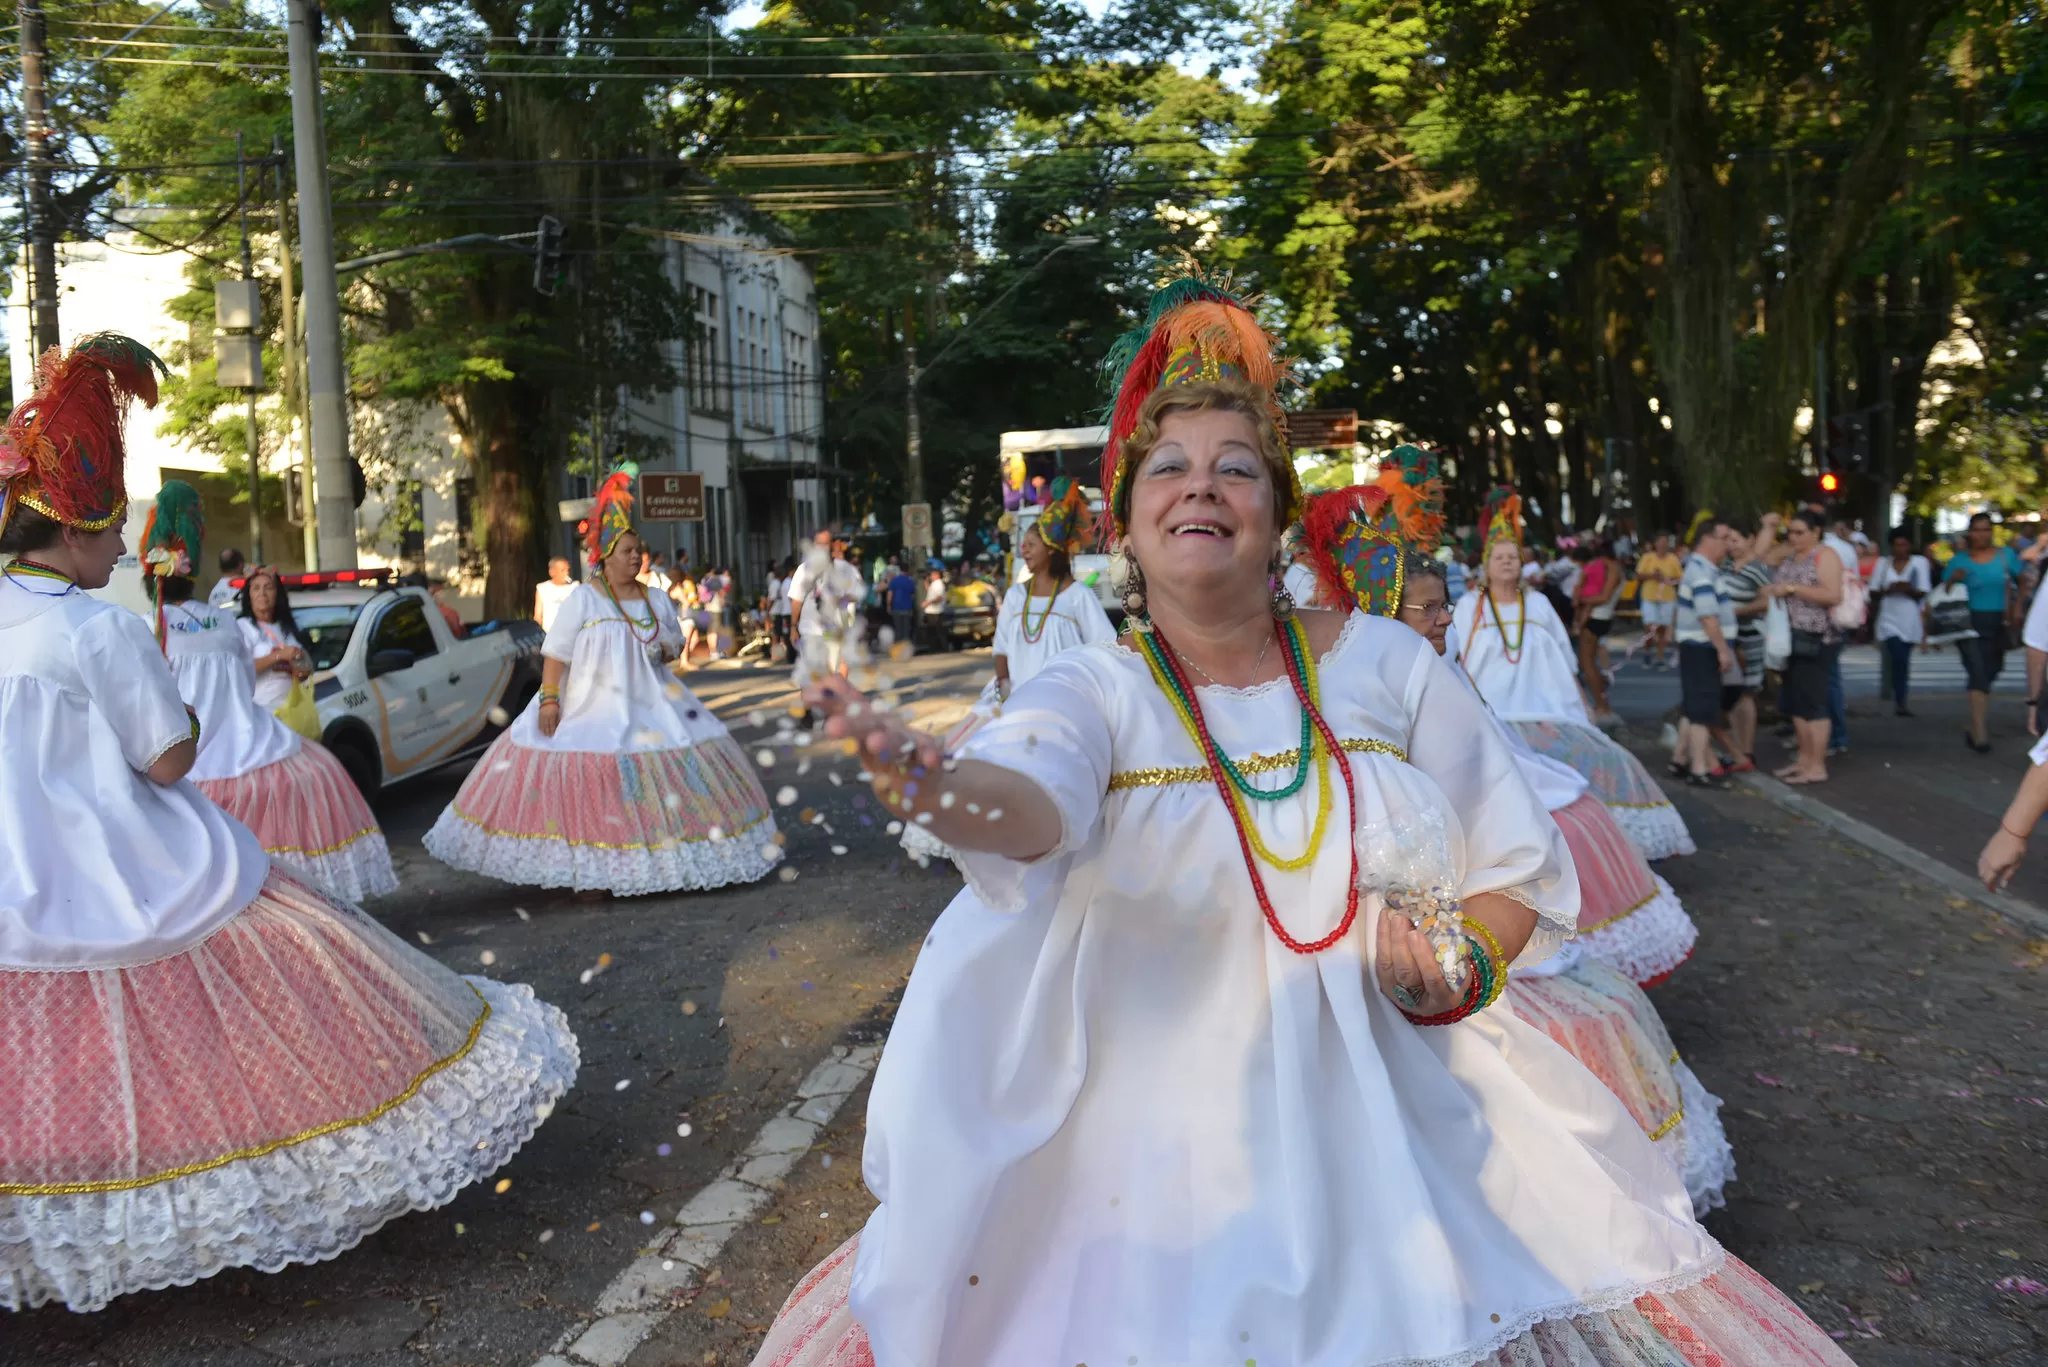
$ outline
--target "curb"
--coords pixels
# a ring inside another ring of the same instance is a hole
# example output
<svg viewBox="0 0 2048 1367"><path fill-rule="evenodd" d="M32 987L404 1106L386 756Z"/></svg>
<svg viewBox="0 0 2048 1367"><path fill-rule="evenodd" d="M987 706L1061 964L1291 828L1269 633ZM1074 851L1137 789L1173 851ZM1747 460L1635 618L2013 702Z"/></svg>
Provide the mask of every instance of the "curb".
<svg viewBox="0 0 2048 1367"><path fill-rule="evenodd" d="M618 1367L676 1311L678 1298L713 1266L729 1239L773 1199L776 1185L810 1149L820 1131L875 1068L881 1045L835 1046L798 1087L795 1099L762 1126L746 1149L677 1213L670 1230L620 1272L598 1298L594 1315L571 1327L532 1367Z"/></svg>
<svg viewBox="0 0 2048 1367"><path fill-rule="evenodd" d="M1895 862L1949 894L1969 900L2032 931L2048 934L2048 912L2030 903L1985 889L1978 880L1823 802L1796 791L1776 779L1756 772L1733 776L1740 785L1783 810L1822 824L1860 845Z"/></svg>

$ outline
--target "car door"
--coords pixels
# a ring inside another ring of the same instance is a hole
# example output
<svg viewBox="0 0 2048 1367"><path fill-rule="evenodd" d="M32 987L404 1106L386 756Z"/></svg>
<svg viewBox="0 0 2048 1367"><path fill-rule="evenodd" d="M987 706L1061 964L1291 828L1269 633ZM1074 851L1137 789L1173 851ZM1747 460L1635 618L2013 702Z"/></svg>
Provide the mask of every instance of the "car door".
<svg viewBox="0 0 2048 1367"><path fill-rule="evenodd" d="M401 594L378 605L378 614L371 626L368 656L369 682L380 709L380 746L387 779L400 777L446 756L463 739L455 730L455 712L460 708L460 670L453 681L440 637L427 617L428 606L417 596Z"/></svg>

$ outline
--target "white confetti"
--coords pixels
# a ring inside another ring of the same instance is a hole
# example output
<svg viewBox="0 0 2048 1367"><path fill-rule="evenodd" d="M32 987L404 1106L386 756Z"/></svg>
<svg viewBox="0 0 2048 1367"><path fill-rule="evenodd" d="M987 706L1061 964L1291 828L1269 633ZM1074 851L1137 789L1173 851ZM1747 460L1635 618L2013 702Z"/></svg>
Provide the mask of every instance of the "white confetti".
<svg viewBox="0 0 2048 1367"><path fill-rule="evenodd" d="M799 760L796 772L798 776L806 775L810 770L812 762L809 757L804 757Z"/></svg>
<svg viewBox="0 0 2048 1367"><path fill-rule="evenodd" d="M799 795L797 790L792 786L785 785L778 790L776 797L777 805L788 806L793 805L798 799Z"/></svg>
<svg viewBox="0 0 2048 1367"><path fill-rule="evenodd" d="M903 828L903 822L892 819L885 827L886 833L893 835L899 834Z"/></svg>
<svg viewBox="0 0 2048 1367"><path fill-rule="evenodd" d="M693 1128L691 1124L686 1121L678 1125L676 1133L681 1137L690 1137Z"/></svg>
<svg viewBox="0 0 2048 1367"><path fill-rule="evenodd" d="M644 1225L652 1225L656 1218L652 1211L643 1211L639 1213L639 1221Z"/></svg>
<svg viewBox="0 0 2048 1367"><path fill-rule="evenodd" d="M594 970L585 969L581 974L579 979L580 983L587 985L592 981L595 975Z"/></svg>
<svg viewBox="0 0 2048 1367"><path fill-rule="evenodd" d="M482 965L489 966L495 964L497 957L493 951L485 950L479 954L479 960Z"/></svg>
<svg viewBox="0 0 2048 1367"><path fill-rule="evenodd" d="M662 1269L665 1271L672 1271L674 1267L673 1260L664 1259L662 1263Z"/></svg>
<svg viewBox="0 0 2048 1367"><path fill-rule="evenodd" d="M999 808L991 808L986 815L986 820L993 822L1001 819L1003 815L1003 809Z"/></svg>
<svg viewBox="0 0 2048 1367"><path fill-rule="evenodd" d="M786 883L795 881L798 875L796 870L792 867L785 865L778 872L779 880Z"/></svg>
<svg viewBox="0 0 2048 1367"><path fill-rule="evenodd" d="M501 706L494 706L487 711L487 719L492 725L502 727L508 725L510 720L510 714Z"/></svg>
<svg viewBox="0 0 2048 1367"><path fill-rule="evenodd" d="M821 1165L826 1168L830 1168L833 1163L833 1156L829 1153L822 1155Z"/></svg>
<svg viewBox="0 0 2048 1367"><path fill-rule="evenodd" d="M794 743L797 747L802 748L810 746L813 739L810 733L806 732L800 732L795 735Z"/></svg>
<svg viewBox="0 0 2048 1367"><path fill-rule="evenodd" d="M522 921L531 921L531 915L524 907L515 906L513 909L516 916Z"/></svg>
<svg viewBox="0 0 2048 1367"><path fill-rule="evenodd" d="M873 773L864 769L858 770L855 776L858 781L865 783L872 782L874 777Z"/></svg>
<svg viewBox="0 0 2048 1367"><path fill-rule="evenodd" d="M848 847L840 844L834 844L830 846L832 854L842 856L848 853Z"/></svg>
<svg viewBox="0 0 2048 1367"><path fill-rule="evenodd" d="M424 931L416 932L417 938L422 945L430 945L434 943L433 939Z"/></svg>
<svg viewBox="0 0 2048 1367"><path fill-rule="evenodd" d="M939 806L943 809L951 809L957 802L957 794L951 791L947 791L941 794Z"/></svg>
<svg viewBox="0 0 2048 1367"><path fill-rule="evenodd" d="M626 1090L631 1086L631 1079L622 1079L615 1083L614 1088L615 1092L622 1092Z"/></svg>
<svg viewBox="0 0 2048 1367"><path fill-rule="evenodd" d="M493 772L502 772L509 771L512 767L510 760L500 760L491 766Z"/></svg>
<svg viewBox="0 0 2048 1367"><path fill-rule="evenodd" d="M915 817L916 824L928 826L933 820L932 814L928 812L918 812Z"/></svg>
<svg viewBox="0 0 2048 1367"><path fill-rule="evenodd" d="M764 748L756 752L755 758L758 766L762 768L771 768L775 761L775 755L771 750Z"/></svg>
<svg viewBox="0 0 2048 1367"><path fill-rule="evenodd" d="M680 807L682 799L680 794L672 792L663 797L664 805L671 810L676 810Z"/></svg>
<svg viewBox="0 0 2048 1367"><path fill-rule="evenodd" d="M757 708L748 712L746 716L747 724L751 727L757 728L765 724L765 714Z"/></svg>
<svg viewBox="0 0 2048 1367"><path fill-rule="evenodd" d="M830 770L827 773L828 781L835 786L843 786L843 779L837 770Z"/></svg>
<svg viewBox="0 0 2048 1367"><path fill-rule="evenodd" d="M781 1046L786 1049L792 1047L789 1037L782 1035L779 1039Z"/></svg>
<svg viewBox="0 0 2048 1367"><path fill-rule="evenodd" d="M545 1122L551 1115L555 1107L553 1102L544 1102L535 1105L534 1112L538 1121Z"/></svg>
<svg viewBox="0 0 2048 1367"><path fill-rule="evenodd" d="M971 814L979 814L981 808L977 803L971 802L966 803L966 811Z"/></svg>
<svg viewBox="0 0 2048 1367"><path fill-rule="evenodd" d="M709 828L707 834L708 840L713 843L721 842L725 837L725 833L721 826L714 825Z"/></svg>

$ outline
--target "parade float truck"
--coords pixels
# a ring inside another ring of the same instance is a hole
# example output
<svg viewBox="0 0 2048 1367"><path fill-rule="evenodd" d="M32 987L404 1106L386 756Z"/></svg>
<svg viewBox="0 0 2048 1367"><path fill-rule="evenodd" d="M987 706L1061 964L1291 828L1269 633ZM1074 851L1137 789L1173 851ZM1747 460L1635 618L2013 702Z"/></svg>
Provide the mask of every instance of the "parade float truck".
<svg viewBox="0 0 2048 1367"><path fill-rule="evenodd" d="M485 622L454 633L426 588L394 585L389 569L282 574L295 619L312 652L311 685L320 716L321 738L366 795L480 752L527 704L540 684L542 630L528 620Z"/></svg>
<svg viewBox="0 0 2048 1367"><path fill-rule="evenodd" d="M1009 541L1005 581L1014 584L1028 578L1029 571L1017 554L1017 542L1039 514L1039 501L1057 477L1065 475L1081 484L1093 510L1099 517L1104 503L1097 483L1107 427L1086 427L1004 432L1000 438L1003 496ZM1107 554L1085 553L1073 557L1071 568L1076 579L1091 586L1113 623L1122 623L1122 604L1109 579Z"/></svg>

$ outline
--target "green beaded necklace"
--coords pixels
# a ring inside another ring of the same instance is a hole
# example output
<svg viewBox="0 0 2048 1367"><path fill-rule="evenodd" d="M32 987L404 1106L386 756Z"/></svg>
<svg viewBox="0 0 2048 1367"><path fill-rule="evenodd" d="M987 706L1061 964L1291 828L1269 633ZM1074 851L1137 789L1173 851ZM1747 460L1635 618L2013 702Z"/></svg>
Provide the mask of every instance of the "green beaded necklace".
<svg viewBox="0 0 2048 1367"><path fill-rule="evenodd" d="M1276 801L1293 796L1302 789L1312 769L1313 755L1313 729L1311 715L1303 708L1297 765L1292 779L1285 787L1269 790L1255 787L1219 747L1217 757L1226 776L1235 789L1249 799L1261 801ZM1196 702L1182 683L1182 677L1178 671L1166 668L1166 661L1160 653L1162 648L1152 633L1140 633L1139 638L1145 649L1157 658L1163 675L1170 681L1180 701L1192 710ZM1289 619L1283 637L1284 645L1299 671L1305 663L1303 631L1298 619Z"/></svg>

